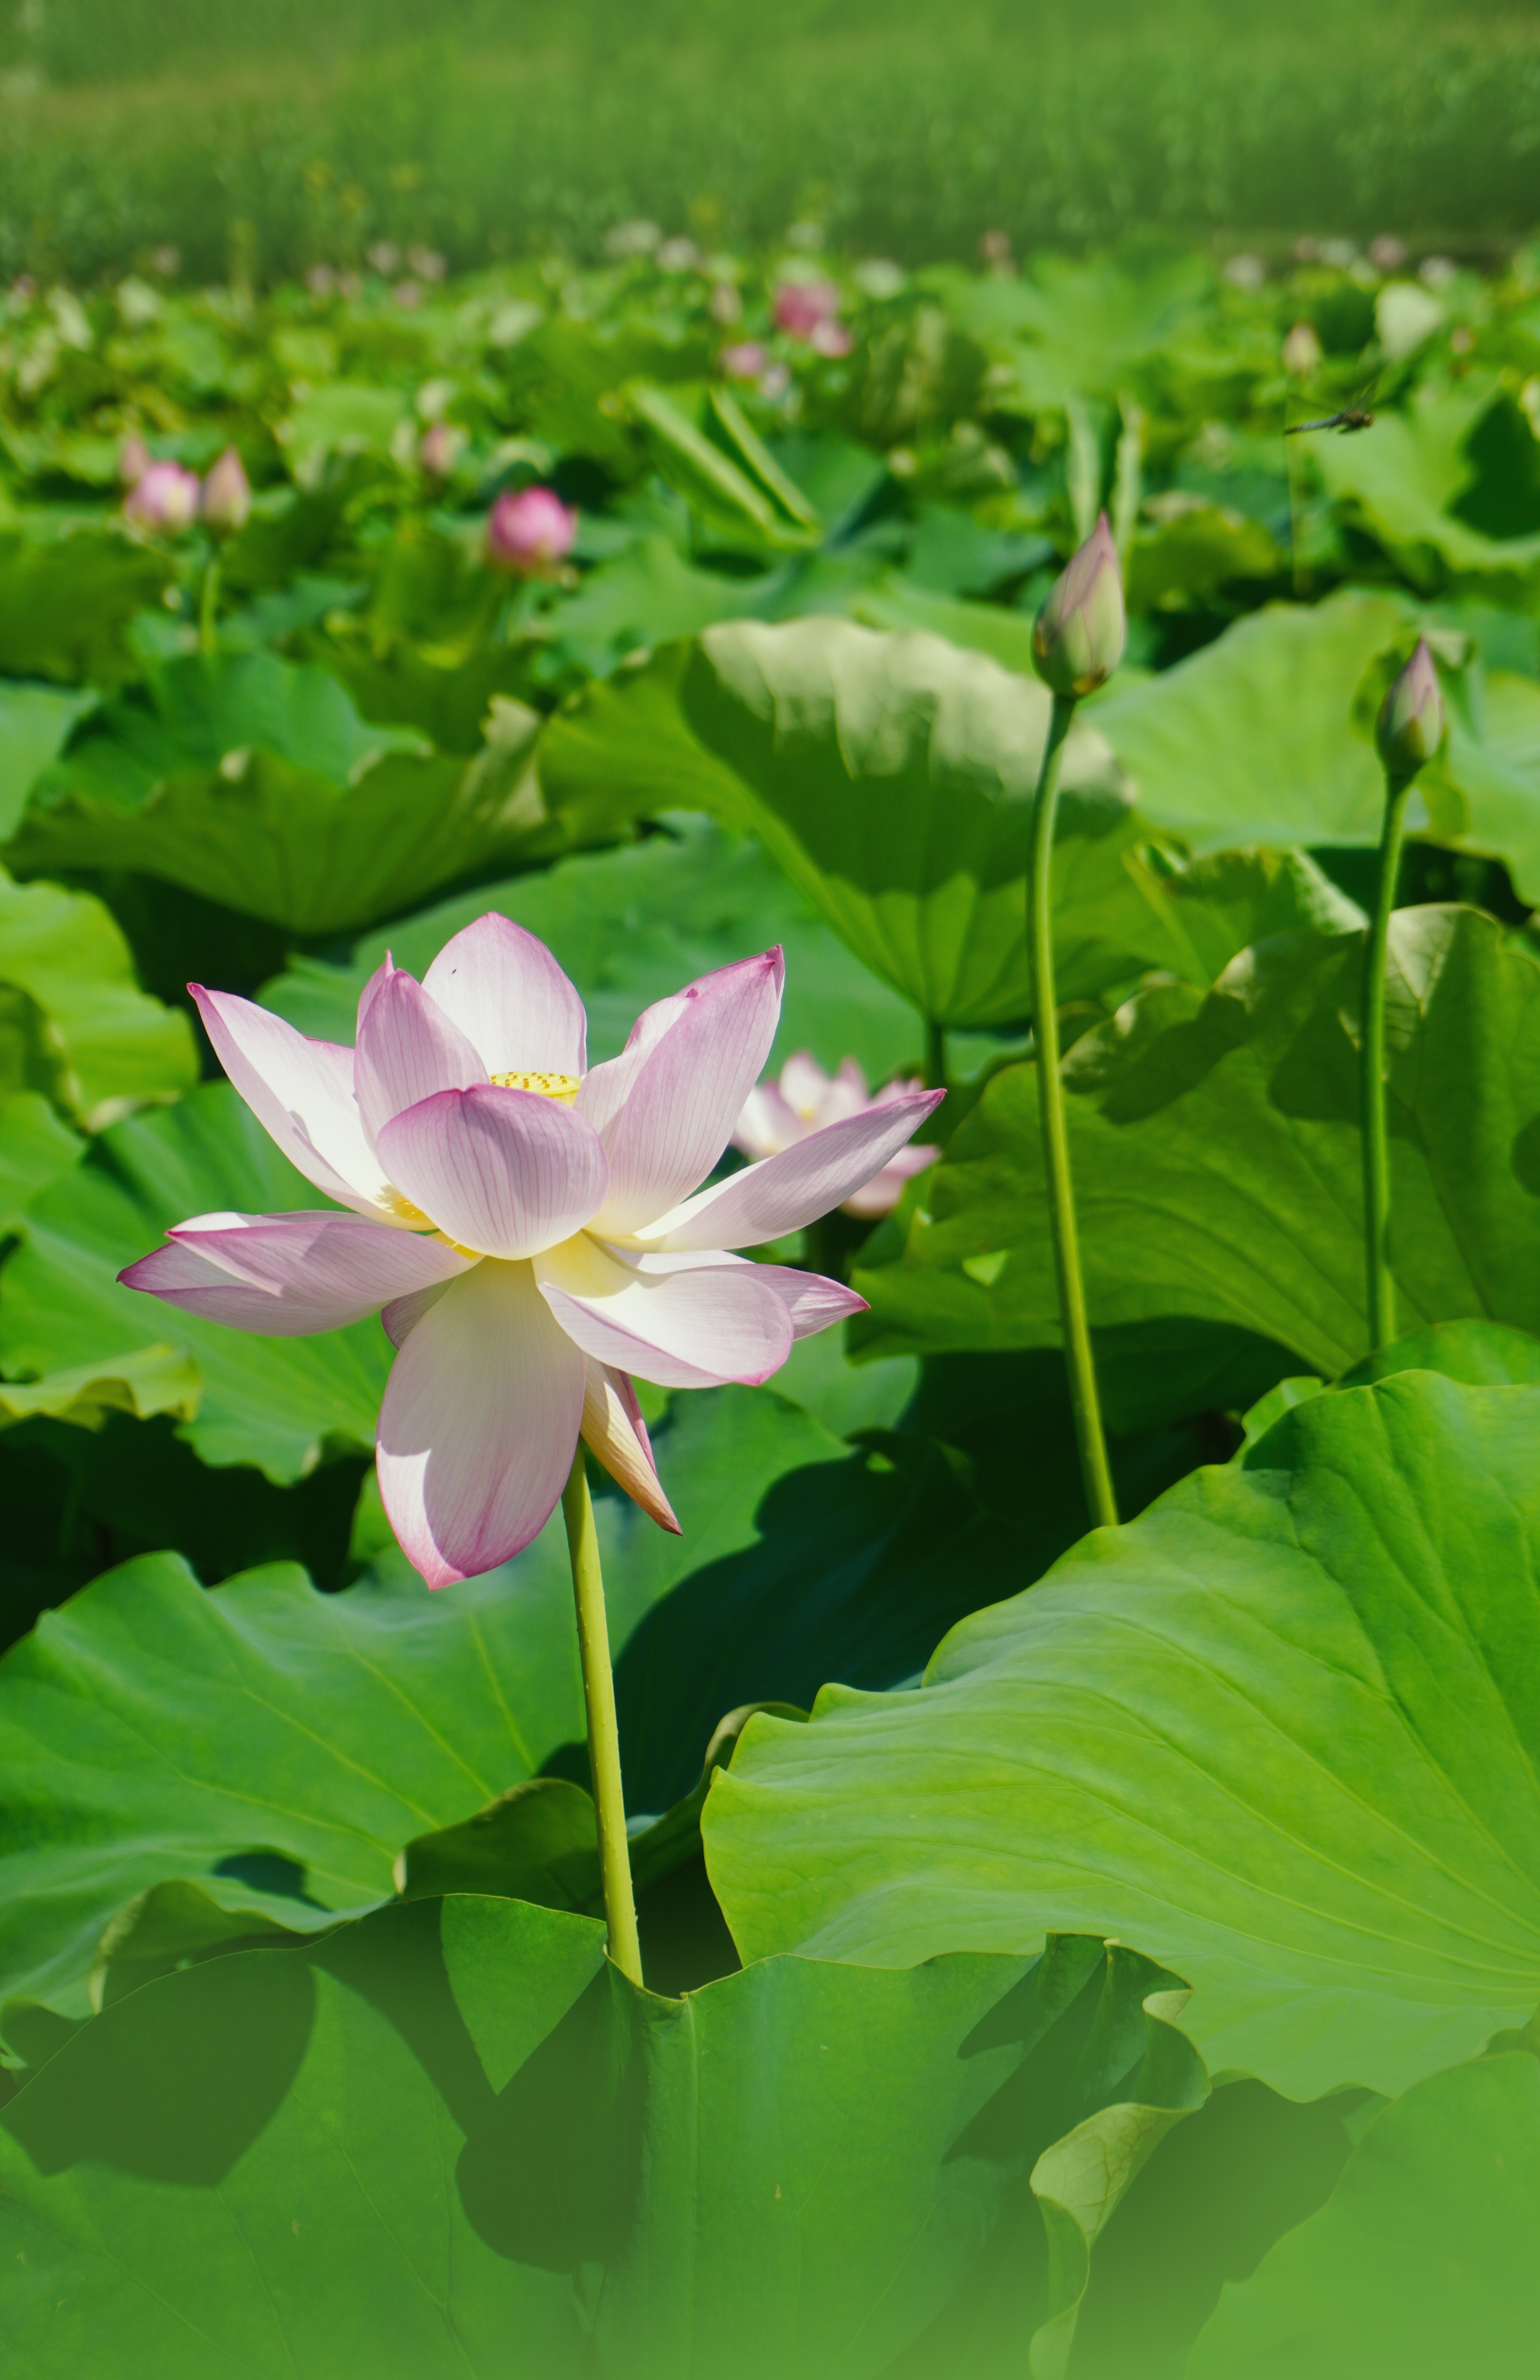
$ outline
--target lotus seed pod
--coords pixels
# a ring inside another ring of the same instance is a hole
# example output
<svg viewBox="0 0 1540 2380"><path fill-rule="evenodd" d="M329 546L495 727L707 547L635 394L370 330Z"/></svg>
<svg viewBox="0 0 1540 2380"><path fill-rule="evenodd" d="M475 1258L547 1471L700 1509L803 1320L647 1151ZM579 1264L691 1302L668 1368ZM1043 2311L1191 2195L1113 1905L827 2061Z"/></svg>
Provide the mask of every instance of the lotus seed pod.
<svg viewBox="0 0 1540 2380"><path fill-rule="evenodd" d="M202 490L201 511L204 522L216 537L234 534L246 525L251 511L251 491L239 453L233 445L224 451L209 472Z"/></svg>
<svg viewBox="0 0 1540 2380"><path fill-rule="evenodd" d="M1121 662L1126 643L1126 616L1118 555L1104 512L1091 535L1077 551L1055 584L1037 618L1032 649L1038 674L1055 694L1081 698L1104 684Z"/></svg>
<svg viewBox="0 0 1540 2380"><path fill-rule="evenodd" d="M1376 730L1376 748L1385 770L1393 776L1404 777L1413 773L1436 753L1443 738L1446 721L1445 702L1426 638L1421 638L1413 655L1388 690L1381 709Z"/></svg>

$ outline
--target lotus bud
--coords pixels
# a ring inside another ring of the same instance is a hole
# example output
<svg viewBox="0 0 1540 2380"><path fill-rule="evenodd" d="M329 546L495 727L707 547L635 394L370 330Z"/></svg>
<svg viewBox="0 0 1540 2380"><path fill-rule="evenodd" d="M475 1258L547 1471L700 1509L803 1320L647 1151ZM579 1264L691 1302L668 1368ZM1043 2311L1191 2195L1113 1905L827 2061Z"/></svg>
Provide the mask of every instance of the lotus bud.
<svg viewBox="0 0 1540 2380"><path fill-rule="evenodd" d="M720 368L730 378L751 382L758 380L770 360L767 349L758 341L741 341L722 347L719 358Z"/></svg>
<svg viewBox="0 0 1540 2380"><path fill-rule="evenodd" d="M1318 370L1323 360L1323 347L1314 326L1307 320L1294 322L1282 342L1281 359L1287 373L1295 378L1308 377Z"/></svg>
<svg viewBox="0 0 1540 2380"><path fill-rule="evenodd" d="M1412 656L1388 690L1379 714L1376 730L1376 749L1388 775L1403 779L1413 774L1437 752L1445 733L1446 714L1443 696L1426 638L1421 638Z"/></svg>
<svg viewBox="0 0 1540 2380"><path fill-rule="evenodd" d="M118 476L124 486L130 489L136 486L151 467L153 458L144 440L137 435L129 435L123 442L119 451Z"/></svg>
<svg viewBox="0 0 1540 2380"><path fill-rule="evenodd" d="M189 527L197 516L200 501L200 484L195 475L171 461L152 462L132 487L124 505L126 516L142 528L174 534Z"/></svg>
<svg viewBox="0 0 1540 2380"><path fill-rule="evenodd" d="M820 326L831 322L839 309L839 293L831 284L821 283L787 283L776 290L773 311L776 326L797 339L810 340Z"/></svg>
<svg viewBox="0 0 1540 2380"><path fill-rule="evenodd" d="M1053 587L1037 617L1033 635L1033 654L1039 675L1056 695L1080 698L1103 685L1121 662L1126 641L1126 618L1119 559L1104 511L1090 537L1079 548Z"/></svg>
<svg viewBox="0 0 1540 2380"><path fill-rule="evenodd" d="M418 460L423 472L434 480L447 480L453 473L464 442L464 432L449 422L442 419L431 422L424 431L418 446Z"/></svg>
<svg viewBox="0 0 1540 2380"><path fill-rule="evenodd" d="M204 523L216 537L233 535L245 526L251 511L251 492L239 452L232 445L224 450L210 470L202 490L201 511Z"/></svg>
<svg viewBox="0 0 1540 2380"><path fill-rule="evenodd" d="M500 495L492 508L487 526L487 548L490 558L497 565L525 577L550 576L570 550L576 535L577 516L550 488L537 485Z"/></svg>

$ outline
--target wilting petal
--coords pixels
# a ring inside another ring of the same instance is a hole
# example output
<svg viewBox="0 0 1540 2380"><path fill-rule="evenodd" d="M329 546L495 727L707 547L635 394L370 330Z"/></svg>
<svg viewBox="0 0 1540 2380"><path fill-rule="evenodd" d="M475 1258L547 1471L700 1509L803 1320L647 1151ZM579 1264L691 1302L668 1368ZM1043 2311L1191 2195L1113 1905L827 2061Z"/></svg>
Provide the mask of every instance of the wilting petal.
<svg viewBox="0 0 1540 2380"><path fill-rule="evenodd" d="M455 1282L419 1317L401 1348L388 1382L380 1417L377 1464L384 1509L405 1553L431 1587L479 1573L517 1554L540 1531L560 1496L576 1448L584 1400L584 1357L553 1320L527 1264L486 1263Z"/></svg>
<svg viewBox="0 0 1540 2380"><path fill-rule="evenodd" d="M353 1052L340 1046L307 1038L279 1016L238 996L189 986L206 1030L230 1082L286 1157L316 1186L358 1212L389 1215L381 1167L370 1147L353 1096Z"/></svg>
<svg viewBox="0 0 1540 2380"><path fill-rule="evenodd" d="M586 1017L580 996L548 949L532 934L501 915L491 912L452 938L427 970L423 988L479 1051L485 1074L545 1071L581 1076L586 1067Z"/></svg>
<svg viewBox="0 0 1540 2380"><path fill-rule="evenodd" d="M861 1219L874 1219L890 1212L902 1194L905 1182L936 1161L941 1152L934 1144L902 1147L878 1173L843 1201L843 1211Z"/></svg>
<svg viewBox="0 0 1540 2380"><path fill-rule="evenodd" d="M488 1072L473 1045L411 975L393 968L361 1014L354 1065L354 1087L365 1129L377 1145L379 1132L392 1118L439 1091L467 1088L485 1082Z"/></svg>
<svg viewBox="0 0 1540 2380"><path fill-rule="evenodd" d="M818 1131L787 1150L746 1168L700 1193L634 1236L637 1245L667 1253L757 1245L801 1228L841 1204L882 1169L945 1095L938 1089L907 1095Z"/></svg>
<svg viewBox="0 0 1540 2380"><path fill-rule="evenodd" d="M647 1430L629 1376L588 1358L582 1420L582 1439L608 1473L644 1511L666 1530L683 1534L659 1480Z"/></svg>
<svg viewBox="0 0 1540 2380"><path fill-rule="evenodd" d="M379 1133L379 1151L394 1183L453 1240L468 1248L508 1260L521 1259L564 1239L587 1221L605 1194L606 1172L603 1151L590 1126L570 1109L535 1093L483 1084L471 1089L441 1091L390 1121Z"/></svg>
<svg viewBox="0 0 1540 2380"><path fill-rule="evenodd" d="M177 1307L261 1335L302 1335L345 1326L375 1311L384 1303L443 1281L467 1269L469 1260L433 1237L408 1233L350 1214L304 1211L273 1216L202 1217L172 1232L168 1243L118 1274L124 1285L157 1295Z"/></svg>
<svg viewBox="0 0 1540 2380"><path fill-rule="evenodd" d="M534 1275L556 1318L585 1353L600 1362L668 1387L706 1387L732 1381L760 1382L783 1364L794 1339L791 1318L777 1291L754 1278L759 1269L746 1264L674 1266L668 1258L645 1257L624 1260L584 1233L536 1257Z"/></svg>
<svg viewBox="0 0 1540 2380"><path fill-rule="evenodd" d="M675 1205L708 1174L726 1147L770 1049L778 1022L784 969L778 949L702 978L659 1008L667 1012L660 1026L655 1011L644 1014L621 1057L590 1072L578 1097L578 1111L596 1123L609 1161L611 1188L595 1227L607 1237L630 1233Z"/></svg>

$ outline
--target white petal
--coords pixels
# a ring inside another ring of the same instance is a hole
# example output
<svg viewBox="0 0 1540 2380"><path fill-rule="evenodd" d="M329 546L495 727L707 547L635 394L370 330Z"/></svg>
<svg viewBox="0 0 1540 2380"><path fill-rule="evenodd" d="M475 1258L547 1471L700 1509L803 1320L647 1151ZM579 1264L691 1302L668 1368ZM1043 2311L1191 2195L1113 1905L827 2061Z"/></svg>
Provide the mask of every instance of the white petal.
<svg viewBox="0 0 1540 2380"><path fill-rule="evenodd" d="M434 1094L381 1127L380 1155L401 1191L455 1243L491 1256L515 1261L564 1240L588 1220L605 1193L606 1171L603 1152L590 1126L570 1109L533 1092L486 1085Z"/></svg>
<svg viewBox="0 0 1540 2380"><path fill-rule="evenodd" d="M379 1132L394 1116L441 1090L463 1089L485 1082L488 1071L472 1044L410 974L392 968L361 1013L354 1068L355 1091L365 1129L377 1145Z"/></svg>
<svg viewBox="0 0 1540 2380"><path fill-rule="evenodd" d="M231 1083L285 1156L319 1189L357 1211L392 1216L382 1170L366 1135L353 1094L353 1052L340 1046L307 1038L276 1014L239 997L190 985L206 1031Z"/></svg>
<svg viewBox="0 0 1540 2380"><path fill-rule="evenodd" d="M681 1535L680 1525L661 1486L646 1427L629 1376L588 1358L582 1423L582 1439L614 1481L663 1528Z"/></svg>
<svg viewBox="0 0 1540 2380"><path fill-rule="evenodd" d="M485 1074L544 1071L581 1076L586 1067L586 1017L580 996L544 944L524 929L498 913L489 913L454 937L430 965L424 978L424 988L480 1053Z"/></svg>
<svg viewBox="0 0 1540 2380"><path fill-rule="evenodd" d="M636 1246L669 1253L758 1245L803 1227L838 1206L879 1172L945 1095L939 1090L919 1092L867 1109L862 1113L812 1134L793 1148L744 1169L704 1190L632 1237Z"/></svg>
<svg viewBox="0 0 1540 2380"><path fill-rule="evenodd" d="M377 1463L383 1506L405 1553L432 1587L490 1570L522 1550L544 1525L561 1495L576 1448L584 1400L584 1358L554 1321L526 1264L484 1263L457 1281L418 1319L396 1357L381 1411Z"/></svg>
<svg viewBox="0 0 1540 2380"><path fill-rule="evenodd" d="M668 1387L705 1387L732 1381L760 1382L783 1364L794 1339L791 1319L774 1288L753 1278L758 1268L746 1265L677 1265L667 1258L624 1258L582 1232L535 1258L535 1278L558 1320L585 1353L598 1361Z"/></svg>
<svg viewBox="0 0 1540 2380"><path fill-rule="evenodd" d="M351 1214L303 1211L274 1216L203 1217L171 1232L168 1242L118 1275L125 1285L160 1296L174 1306L261 1335L303 1335L345 1326L378 1310L384 1304L441 1283L467 1269L469 1260L435 1238L401 1232Z"/></svg>

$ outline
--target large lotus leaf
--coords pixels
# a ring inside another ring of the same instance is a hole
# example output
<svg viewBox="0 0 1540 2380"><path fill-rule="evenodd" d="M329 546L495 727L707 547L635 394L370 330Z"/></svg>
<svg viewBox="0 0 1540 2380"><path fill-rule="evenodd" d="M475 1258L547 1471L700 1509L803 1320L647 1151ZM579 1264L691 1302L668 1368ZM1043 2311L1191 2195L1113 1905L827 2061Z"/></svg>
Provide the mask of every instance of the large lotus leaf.
<svg viewBox="0 0 1540 2380"><path fill-rule="evenodd" d="M1357 1050L1354 1045L1363 939L1291 934L1242 954L1206 999L1178 985L1146 992L1073 1049L1066 1065L1071 1148L1090 1314L1103 1327L1182 1315L1237 1325L1284 1346L1328 1376L1356 1361L1366 1346ZM1395 1282L1402 1329L1466 1316L1489 1318L1540 1333L1540 1179L1532 1152L1540 1104L1540 965L1479 911L1431 906L1396 913L1391 938L1389 1099ZM874 1311L858 1334L883 1353L1046 1344L1057 1338L1057 1305L1044 1196L1035 1069L1020 1064L996 1076L919 1192L899 1262L857 1274Z"/></svg>
<svg viewBox="0 0 1540 2380"><path fill-rule="evenodd" d="M583 1709L564 1537L560 1514L513 1565L431 1597L394 1548L358 1586L321 1596L296 1567L275 1566L204 1591L176 1556L149 1556L111 1573L52 1615L0 1665L10 1863L0 1899L1 1992L22 1991L78 2006L99 1937L116 1908L159 1883L185 1877L230 1903L305 1923L390 1894L395 1855L421 1835L461 1823L567 1750L560 1773L586 1779ZM1003 1528L980 1517L946 1462L916 1445L908 1466L850 1453L806 1415L766 1391L731 1390L675 1398L654 1444L685 1534L666 1535L618 1494L597 1498L629 1803L636 1815L662 1812L691 1791L722 1714L761 1697L805 1708L831 1673L879 1686L914 1674L954 1619L1015 1583L1014 1547ZM286 1865L266 1899L249 1895Z"/></svg>
<svg viewBox="0 0 1540 2380"><path fill-rule="evenodd" d="M1079 1939L1054 1942L1040 1961L954 1956L906 1973L777 1960L675 2001L639 1993L604 1965L597 1923L507 1900L462 1896L385 1911L303 1949L230 1954L145 1985L63 2046L6 2107L0 2145L6 2289L0 2334L30 2369L90 2370L103 2380L321 2380L360 2368L382 2380L503 2374L511 2349L539 2380L703 2380L729 2366L748 2380L873 2380L895 2368L927 2380L964 2371L993 2380L1021 2370L1059 2278L1029 2193L1033 2160L1100 2114L1150 2143L1204 2093L1201 2070L1169 2022L1170 1979L1135 1955Z"/></svg>
<svg viewBox="0 0 1540 2380"><path fill-rule="evenodd" d="M167 558L120 531L81 528L46 543L12 530L0 530L0 671L9 676L109 686L137 673L139 665L127 634L135 613L157 604L173 573Z"/></svg>
<svg viewBox="0 0 1540 2380"><path fill-rule="evenodd" d="M0 1232L14 1232L30 1200L55 1180L72 1170L83 1155L85 1145L79 1135L62 1122L51 1102L37 1091L20 1090L0 1102Z"/></svg>
<svg viewBox="0 0 1540 2380"><path fill-rule="evenodd" d="M97 697L90 691L66 692L48 685L0 684L0 841L11 835L19 820L33 783L56 755L73 727L95 704Z"/></svg>
<svg viewBox="0 0 1540 2380"><path fill-rule="evenodd" d="M654 534L639 537L588 573L577 591L555 602L541 619L540 631L591 675L607 676L619 663L669 640L687 637L717 622L758 615L773 605L781 586L779 576L746 579L694 565L669 537Z"/></svg>
<svg viewBox="0 0 1540 2380"><path fill-rule="evenodd" d="M961 1027L1017 1020L1030 1008L1025 930L1025 882L1032 797L1049 720L1049 698L1043 686L928 635L886 635L827 618L775 626L742 623L708 629L692 647L628 681L598 690L553 726L542 748L540 771L550 799L563 808L598 783L705 808L752 832L862 959L935 1022ZM1158 931L1123 862L1139 833L1097 733L1084 724L1071 734L1056 863L1061 986L1067 998L1160 961Z"/></svg>
<svg viewBox="0 0 1540 2380"><path fill-rule="evenodd" d="M1540 689L1531 677L1497 670L1483 676L1473 719L1451 714L1449 740L1436 772L1429 771L1429 787L1453 805L1440 813L1441 839L1454 841L1457 824L1461 846L1504 859L1522 900L1540 903Z"/></svg>
<svg viewBox="0 0 1540 2380"><path fill-rule="evenodd" d="M699 817L675 815L670 832L458 897L370 936L346 969L300 958L264 990L264 1002L311 1037L352 1043L358 993L386 951L419 978L449 937L489 909L513 917L546 942L581 991L588 1011L589 1063L617 1055L641 1011L697 976L781 942L786 953L785 997L771 1066L806 1046L831 1070L846 1055L856 1056L875 1084L918 1057L924 1031L912 1008L856 961L755 843Z"/></svg>
<svg viewBox="0 0 1540 2380"><path fill-rule="evenodd" d="M169 1307L117 1283L117 1271L159 1244L164 1229L191 1216L224 1210L274 1212L328 1203L288 1163L228 1086L212 1083L164 1110L115 1124L100 1136L85 1161L35 1197L23 1219L25 1238L0 1273L0 1364L7 1373L31 1378L88 1366L110 1370L109 1359L138 1352L155 1339L191 1355L203 1380L200 1408L184 1432L206 1463L254 1463L274 1480L294 1480L311 1469L332 1443L370 1447L391 1349L373 1319L316 1337L286 1339L252 1336Z"/></svg>
<svg viewBox="0 0 1540 2380"><path fill-rule="evenodd" d="M88 1125L101 1125L139 1102L175 1095L198 1080L197 1056L188 1018L138 990L127 945L109 911L98 900L49 884L17 886L0 869L0 1098L23 1087L43 1092Z"/></svg>
<svg viewBox="0 0 1540 2380"><path fill-rule="evenodd" d="M630 414L657 468L709 526L755 550L769 546L804 545L817 537L817 516L809 522L804 499L800 517L788 508L796 496L731 399L728 416L753 444L745 452L741 439L727 432L709 392L696 392L696 404L690 405L683 389L672 394L644 382L635 382L624 392ZM751 461L752 449L758 449L758 469Z"/></svg>
<svg viewBox="0 0 1540 2380"><path fill-rule="evenodd" d="M261 653L182 659L92 717L38 783L6 856L22 876L82 868L130 868L165 878L210 899L301 933L336 932L365 926L453 879L525 848L547 818L527 766L539 721L519 704L499 702L496 736L475 762L430 752L412 731L370 725L359 716L345 688L326 671Z"/></svg>
<svg viewBox="0 0 1540 2380"><path fill-rule="evenodd" d="M1524 575L1540 560L1540 535L1497 535L1461 515L1467 511L1480 477L1478 456L1472 449L1494 401L1490 385L1475 394L1429 382L1416 391L1405 411L1378 415L1371 433L1316 442L1312 450L1314 463L1328 492L1379 539L1414 584L1433 588L1449 573L1500 578Z"/></svg>
<svg viewBox="0 0 1540 2380"><path fill-rule="evenodd" d="M1373 2118L1325 2208L1277 2244L1252 2277L1231 2285L1198 2341L1189 2366L1191 2380L1265 2380L1265 2375L1308 2373L1311 2380L1446 2380L1446 2374L1520 2373L1529 2364L1540 2319L1540 2268L1533 2250L1540 2210L1540 2064L1533 2055L1512 2050L1431 2076Z"/></svg>
<svg viewBox="0 0 1540 2380"><path fill-rule="evenodd" d="M1540 1390L1475 1387L1416 1371L1301 1404L1230 1467L1196 1473L1122 1531L1094 1533L1029 1593L963 1624L939 1650L921 1691L872 1698L831 1689L804 1728L757 1718L709 1795L703 1826L713 1884L746 1957L794 1947L815 1956L904 1964L950 1947L1026 1949L1049 1925L1080 1926L1143 1940L1194 1984L1185 2023L1213 2070L1252 2072L1294 2098L1356 2083L1395 2093L1529 2014L1540 1987L1540 1666L1532 1574L1540 1543L1540 1493L1533 1457Z"/></svg>
<svg viewBox="0 0 1540 2380"><path fill-rule="evenodd" d="M89 1428L99 1428L109 1413L124 1411L140 1419L169 1413L188 1421L196 1416L201 1393L201 1379L195 1362L184 1352L153 1342L131 1354L52 1374L40 1380L20 1383L0 1380L0 1428L41 1415Z"/></svg>
<svg viewBox="0 0 1540 2380"><path fill-rule="evenodd" d="M1088 393L1112 395L1123 384L1131 370L1198 327L1214 285L1208 268L1197 259L1170 253L1143 260L1140 271L1113 257L1082 260L1048 256L1035 260L1030 274L1010 279L936 274L951 310L965 329L1009 361L1010 386L997 394L1034 413Z"/></svg>
<svg viewBox="0 0 1540 2380"><path fill-rule="evenodd" d="M1031 646L1035 622L1031 614L998 604L975 601L935 591L896 573L885 576L857 597L853 606L854 615L866 625L891 632L923 631L940 637L955 646L987 654L1008 669L1026 678L1035 674Z"/></svg>
<svg viewBox="0 0 1540 2380"><path fill-rule="evenodd" d="M312 471L325 455L336 452L390 456L398 432L410 417L411 402L408 391L365 381L334 380L324 382L303 397L278 432L293 469L301 473Z"/></svg>

